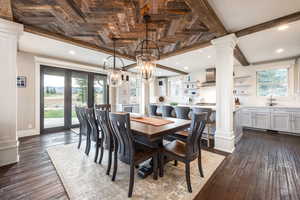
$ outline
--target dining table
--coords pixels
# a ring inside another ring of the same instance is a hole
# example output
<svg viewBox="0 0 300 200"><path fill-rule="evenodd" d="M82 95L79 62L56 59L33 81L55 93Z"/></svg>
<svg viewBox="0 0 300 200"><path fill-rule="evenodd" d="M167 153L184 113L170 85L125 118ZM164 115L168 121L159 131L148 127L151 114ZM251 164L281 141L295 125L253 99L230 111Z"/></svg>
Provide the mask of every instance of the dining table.
<svg viewBox="0 0 300 200"><path fill-rule="evenodd" d="M175 118L165 118L156 116L153 116L149 117L144 117L147 118L143 121L144 120L136 120L132 118L130 119L131 130L134 135L134 139L138 142L152 148L162 148L163 146L163 139L167 137L167 136L171 136L173 133L187 129L190 126L191 122L190 120L187 120ZM140 177L144 178L148 176L148 175L152 173L152 164L147 164L149 165L140 166L139 171L138 173ZM152 120L150 119L155 119L159 120L160 119L163 121L168 121L168 123L164 123L162 124L163 125L147 123Z"/></svg>

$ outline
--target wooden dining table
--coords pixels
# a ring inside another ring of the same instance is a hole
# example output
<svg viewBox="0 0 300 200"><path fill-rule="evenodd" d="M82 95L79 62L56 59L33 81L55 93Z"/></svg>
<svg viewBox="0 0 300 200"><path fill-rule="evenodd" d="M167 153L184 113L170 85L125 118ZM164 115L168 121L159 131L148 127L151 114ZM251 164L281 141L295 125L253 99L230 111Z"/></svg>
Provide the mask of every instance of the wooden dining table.
<svg viewBox="0 0 300 200"><path fill-rule="evenodd" d="M186 120L175 118L168 118L156 117L156 116L152 118L165 119L173 122L164 125L158 126L156 126L144 123L131 120L130 124L132 132L134 135L135 140L148 146L152 148L161 148L163 145L163 138L168 135L170 135L176 132L184 130L190 126L191 122L190 120ZM139 173L141 177L145 177L151 173L152 169L149 169L153 166L149 166L147 170L145 165L144 167L141 167ZM140 171L143 170L144 168L144 171ZM147 173L144 172L147 171Z"/></svg>

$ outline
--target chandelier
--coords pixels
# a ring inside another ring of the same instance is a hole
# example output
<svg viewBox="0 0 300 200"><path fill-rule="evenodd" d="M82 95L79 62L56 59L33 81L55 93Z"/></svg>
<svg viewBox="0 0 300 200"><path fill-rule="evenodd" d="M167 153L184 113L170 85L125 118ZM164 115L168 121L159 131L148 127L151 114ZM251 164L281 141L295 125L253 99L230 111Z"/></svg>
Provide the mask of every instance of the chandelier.
<svg viewBox="0 0 300 200"><path fill-rule="evenodd" d="M149 32L148 25L149 24L151 17L148 15L144 15L143 19L146 27L146 38L139 43L135 51L136 61L137 59L137 65L141 79L147 82L151 81L153 80L156 66L156 61L160 59L160 54L159 49L157 43L152 40L149 39L148 30Z"/></svg>
<svg viewBox="0 0 300 200"><path fill-rule="evenodd" d="M125 66L124 65L122 58L116 57L116 45L115 45L117 38L112 38L113 42L113 56L110 56L105 59L104 64L104 69L106 69L108 71L107 80L108 85L112 87L119 87L123 82L122 78L123 76L121 68Z"/></svg>

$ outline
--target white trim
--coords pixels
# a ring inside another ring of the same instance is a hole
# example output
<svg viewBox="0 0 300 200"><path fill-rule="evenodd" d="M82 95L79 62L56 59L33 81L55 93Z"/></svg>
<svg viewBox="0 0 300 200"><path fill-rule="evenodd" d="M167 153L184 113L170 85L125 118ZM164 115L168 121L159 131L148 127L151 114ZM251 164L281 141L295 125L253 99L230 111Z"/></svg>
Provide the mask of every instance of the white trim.
<svg viewBox="0 0 300 200"><path fill-rule="evenodd" d="M84 71L89 72L100 73L107 74L106 70L100 68L100 65L99 67L95 67L81 64L65 61L55 59L47 58L43 57L35 56L35 63L37 63L40 65L48 65L52 67L55 67L68 69Z"/></svg>
<svg viewBox="0 0 300 200"><path fill-rule="evenodd" d="M37 132L37 129L30 129L28 130L18 130L17 133L18 138L26 137L31 136L38 135L40 134L38 130Z"/></svg>
<svg viewBox="0 0 300 200"><path fill-rule="evenodd" d="M219 134L216 130L215 137L215 145L214 149L219 150L224 152L233 153L233 152L235 149L235 138L232 132L227 134L219 132ZM227 136L228 135L230 136Z"/></svg>
<svg viewBox="0 0 300 200"><path fill-rule="evenodd" d="M19 160L18 150L19 142L16 140L8 140L4 142L1 142L0 145L0 167L3 166L14 163L17 163Z"/></svg>

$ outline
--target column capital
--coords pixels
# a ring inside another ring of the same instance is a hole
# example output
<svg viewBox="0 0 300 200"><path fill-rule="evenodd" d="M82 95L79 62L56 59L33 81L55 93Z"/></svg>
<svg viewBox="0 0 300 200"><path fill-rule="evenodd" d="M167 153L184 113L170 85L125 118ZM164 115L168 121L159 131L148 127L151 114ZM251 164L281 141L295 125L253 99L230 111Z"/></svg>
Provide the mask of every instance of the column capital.
<svg viewBox="0 0 300 200"><path fill-rule="evenodd" d="M5 33L10 35L14 35L18 37L19 36L23 33L23 29L24 29L22 24L16 23L8 20L2 19L0 17L0 33Z"/></svg>
<svg viewBox="0 0 300 200"><path fill-rule="evenodd" d="M234 33L233 33L229 35L227 35L213 40L210 42L214 45L212 46L223 46L223 47L227 46L233 48L235 47L238 41L238 39Z"/></svg>

